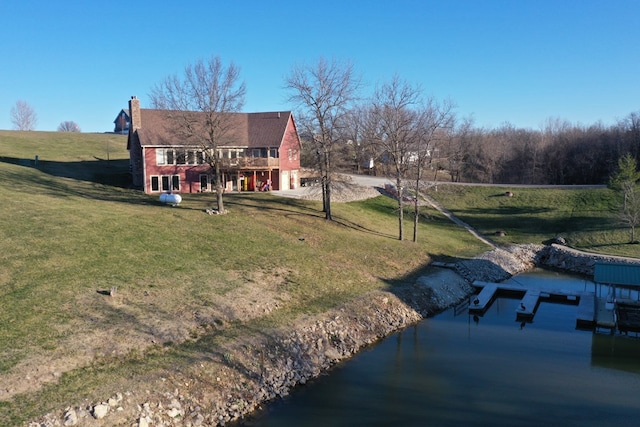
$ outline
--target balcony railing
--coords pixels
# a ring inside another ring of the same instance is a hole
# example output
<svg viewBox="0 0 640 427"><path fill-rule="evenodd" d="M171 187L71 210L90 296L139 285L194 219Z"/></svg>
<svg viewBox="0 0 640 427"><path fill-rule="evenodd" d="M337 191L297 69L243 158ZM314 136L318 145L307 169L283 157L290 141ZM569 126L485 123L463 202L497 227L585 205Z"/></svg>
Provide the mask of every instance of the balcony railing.
<svg viewBox="0 0 640 427"><path fill-rule="evenodd" d="M268 167L275 168L279 167L279 158L265 158L243 157L244 158L227 159L229 158L220 159L221 161L220 165L224 168L234 169L255 168L263 168Z"/></svg>

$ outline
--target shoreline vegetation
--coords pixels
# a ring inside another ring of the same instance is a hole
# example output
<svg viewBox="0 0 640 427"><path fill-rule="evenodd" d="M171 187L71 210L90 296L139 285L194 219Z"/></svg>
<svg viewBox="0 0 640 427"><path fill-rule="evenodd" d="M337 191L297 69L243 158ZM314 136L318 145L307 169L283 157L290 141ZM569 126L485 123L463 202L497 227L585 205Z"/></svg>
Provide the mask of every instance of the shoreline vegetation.
<svg viewBox="0 0 640 427"><path fill-rule="evenodd" d="M549 258L567 270L566 248L538 245L569 228L568 243L583 250L598 249L603 240L627 234L607 223L605 204L593 207L593 200L608 197L605 189L595 196L586 190L519 190L510 199L479 195L476 200L488 204L464 211L461 200L454 202L441 187L434 198L499 245L494 251L434 209L424 207L418 243L396 240L397 215L393 201L383 196L335 204L332 223L324 220L320 202L253 193L225 195L230 215L210 216L205 211L214 201L206 195L185 195L182 205L174 208L160 204L156 198L127 188L128 160L125 135L0 131L0 174L3 184L0 195L5 201L2 232L8 249L0 256L5 269L0 276L0 425L137 425L223 425L247 415L262 404L321 374L332 366L387 335L453 305L473 292L468 281L477 275L515 274ZM457 265L455 271L431 267L434 260ZM491 234L497 228L506 230L505 237ZM537 222L539 229L532 235L527 227ZM585 265L587 269L594 255L585 255ZM505 213L518 218L505 224ZM587 237L597 235L591 248ZM580 220L589 227L581 233Z"/></svg>

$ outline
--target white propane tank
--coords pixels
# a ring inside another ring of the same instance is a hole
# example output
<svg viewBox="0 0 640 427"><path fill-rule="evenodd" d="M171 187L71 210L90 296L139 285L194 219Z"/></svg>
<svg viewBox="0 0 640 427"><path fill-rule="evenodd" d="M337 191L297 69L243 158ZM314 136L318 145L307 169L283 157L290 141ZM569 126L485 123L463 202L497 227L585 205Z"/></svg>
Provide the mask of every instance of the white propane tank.
<svg viewBox="0 0 640 427"><path fill-rule="evenodd" d="M168 193L164 193L160 195L160 202L163 203L174 205L178 205L182 200L181 196L178 194Z"/></svg>

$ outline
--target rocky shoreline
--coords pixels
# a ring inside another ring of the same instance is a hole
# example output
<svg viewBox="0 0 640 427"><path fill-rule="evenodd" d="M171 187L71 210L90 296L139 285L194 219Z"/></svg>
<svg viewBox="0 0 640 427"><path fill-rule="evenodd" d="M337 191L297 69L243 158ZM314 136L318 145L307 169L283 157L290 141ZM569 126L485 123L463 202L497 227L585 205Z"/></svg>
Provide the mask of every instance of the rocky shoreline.
<svg viewBox="0 0 640 427"><path fill-rule="evenodd" d="M432 268L414 283L399 289L373 292L330 312L304 319L293 328L277 330L268 335L237 340L218 354L210 356L225 365L223 370L209 371L207 361L200 363L200 368L161 377L144 392L123 391L101 402L85 401L28 423L28 427L73 426L213 426L229 424L250 414L268 401L287 395L291 389L320 375L339 362L392 333L457 304L474 292L471 283L475 280L498 282L537 266L590 276L597 262L627 262L636 264L640 261L583 253L558 245L516 245L489 251L476 258L449 264L447 268Z"/></svg>

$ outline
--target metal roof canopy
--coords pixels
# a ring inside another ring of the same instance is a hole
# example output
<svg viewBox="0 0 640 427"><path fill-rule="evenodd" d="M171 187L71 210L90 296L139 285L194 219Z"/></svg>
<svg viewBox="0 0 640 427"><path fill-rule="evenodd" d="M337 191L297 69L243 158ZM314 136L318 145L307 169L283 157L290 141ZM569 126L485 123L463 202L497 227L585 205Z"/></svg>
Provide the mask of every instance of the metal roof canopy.
<svg viewBox="0 0 640 427"><path fill-rule="evenodd" d="M640 264L607 263L595 263L594 282L605 284L640 287Z"/></svg>

